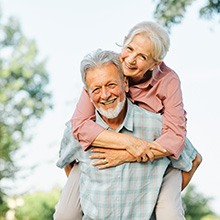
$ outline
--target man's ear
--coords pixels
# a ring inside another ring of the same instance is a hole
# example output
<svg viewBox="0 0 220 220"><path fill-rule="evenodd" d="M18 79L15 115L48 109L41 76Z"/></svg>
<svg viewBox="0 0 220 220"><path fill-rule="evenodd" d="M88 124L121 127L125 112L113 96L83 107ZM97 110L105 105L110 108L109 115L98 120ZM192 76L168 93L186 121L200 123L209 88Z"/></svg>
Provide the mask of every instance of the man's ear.
<svg viewBox="0 0 220 220"><path fill-rule="evenodd" d="M125 87L125 92L127 93L129 90L129 82L127 77L125 75L124 79Z"/></svg>
<svg viewBox="0 0 220 220"><path fill-rule="evenodd" d="M85 86L83 88L85 92L89 95L89 93Z"/></svg>
<svg viewBox="0 0 220 220"><path fill-rule="evenodd" d="M87 89L85 88L87 87L83 87L84 91L88 94L89 97L91 102L93 103L93 101L91 98L89 93ZM94 105L95 104L93 104L93 105Z"/></svg>

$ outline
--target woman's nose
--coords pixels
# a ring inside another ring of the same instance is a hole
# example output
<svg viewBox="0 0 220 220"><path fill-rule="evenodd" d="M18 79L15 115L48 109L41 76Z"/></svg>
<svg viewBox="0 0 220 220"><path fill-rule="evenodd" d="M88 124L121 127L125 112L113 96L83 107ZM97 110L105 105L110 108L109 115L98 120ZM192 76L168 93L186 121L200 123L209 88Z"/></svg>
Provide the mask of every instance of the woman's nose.
<svg viewBox="0 0 220 220"><path fill-rule="evenodd" d="M135 64L136 62L136 56L134 55L130 55L127 59L128 63L131 64Z"/></svg>

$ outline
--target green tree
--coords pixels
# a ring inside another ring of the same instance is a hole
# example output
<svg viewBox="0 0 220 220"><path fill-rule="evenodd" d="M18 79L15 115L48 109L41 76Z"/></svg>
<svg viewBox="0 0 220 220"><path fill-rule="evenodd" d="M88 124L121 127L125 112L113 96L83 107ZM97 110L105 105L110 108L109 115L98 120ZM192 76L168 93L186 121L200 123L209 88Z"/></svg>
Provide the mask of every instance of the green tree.
<svg viewBox="0 0 220 220"><path fill-rule="evenodd" d="M201 220L210 219L214 220L220 219L220 218L215 215L215 214L211 209L209 205L210 200L211 199L204 196L204 195L196 190L195 186L191 185L190 185L186 188L186 192L184 193L183 200L184 207L186 220Z"/></svg>
<svg viewBox="0 0 220 220"><path fill-rule="evenodd" d="M160 1L155 1L156 3L154 14L155 19L170 29L173 24L177 24L181 23L188 9L196 0L158 0ZM201 18L208 19L208 20L214 18L215 16L219 18L220 12L220 1L218 0L205 0L207 1L200 9L198 13L199 14Z"/></svg>
<svg viewBox="0 0 220 220"><path fill-rule="evenodd" d="M55 206L58 201L60 194L60 190L61 189L55 188L48 192L37 192L30 194L24 195L19 199L23 200L23 204L22 205L15 208L15 215L17 220L29 219L30 220L46 220L53 219L53 214L55 210Z"/></svg>
<svg viewBox="0 0 220 220"><path fill-rule="evenodd" d="M13 157L24 141L31 137L28 131L28 126L33 126L37 119L39 119L47 109L52 107L51 102L51 94L46 87L49 83L48 72L45 70L46 60L38 60L38 51L35 42L26 38L22 32L18 22L15 18L10 18L5 21L0 16L0 182L8 178L13 178L15 174L19 169L13 160ZM5 189L1 184L0 186L0 208L3 202L3 197Z"/></svg>

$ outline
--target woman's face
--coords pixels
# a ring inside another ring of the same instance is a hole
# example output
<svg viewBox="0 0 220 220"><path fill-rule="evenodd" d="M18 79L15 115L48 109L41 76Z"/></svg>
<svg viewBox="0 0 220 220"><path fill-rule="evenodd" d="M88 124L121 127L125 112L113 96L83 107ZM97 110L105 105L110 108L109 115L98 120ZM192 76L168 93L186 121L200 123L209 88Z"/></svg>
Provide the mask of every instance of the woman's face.
<svg viewBox="0 0 220 220"><path fill-rule="evenodd" d="M120 59L122 63L122 67L124 71L125 76L129 77L133 80L132 81L137 83L142 80L145 73L149 70L153 70L153 69L157 64L157 62L151 56L153 48L151 43L149 39L145 36L140 34L135 35L135 36L130 43L124 46L120 55Z"/></svg>

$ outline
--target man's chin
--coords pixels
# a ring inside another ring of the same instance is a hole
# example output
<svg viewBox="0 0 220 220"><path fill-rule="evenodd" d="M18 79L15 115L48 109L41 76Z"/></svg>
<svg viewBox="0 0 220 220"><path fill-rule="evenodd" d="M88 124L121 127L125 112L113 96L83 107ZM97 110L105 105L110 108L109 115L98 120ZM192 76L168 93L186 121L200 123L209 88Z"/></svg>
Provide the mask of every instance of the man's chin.
<svg viewBox="0 0 220 220"><path fill-rule="evenodd" d="M116 103L112 103L112 104L102 106L99 108L97 109L105 112L111 111L114 111L117 107L118 106L114 104Z"/></svg>
<svg viewBox="0 0 220 220"><path fill-rule="evenodd" d="M98 111L100 115L101 115L109 119L113 119L118 117L118 116L122 110L125 104L126 99L124 96L124 99L120 102L115 102L110 105L106 106L103 106L106 108L102 108L104 107L102 106L99 108L97 108Z"/></svg>
<svg viewBox="0 0 220 220"><path fill-rule="evenodd" d="M117 117L118 116L118 112L115 111L115 108L109 108L106 110L102 108L98 109L97 109L100 115L105 117L109 119L113 119Z"/></svg>

